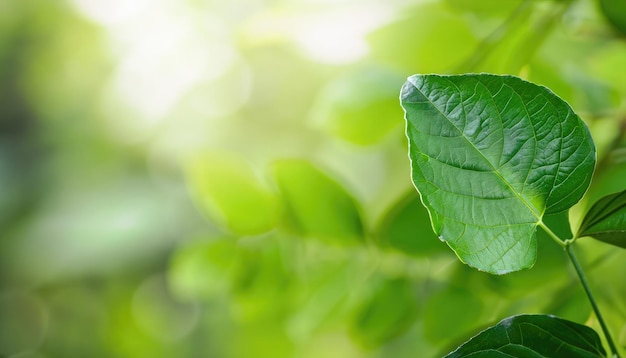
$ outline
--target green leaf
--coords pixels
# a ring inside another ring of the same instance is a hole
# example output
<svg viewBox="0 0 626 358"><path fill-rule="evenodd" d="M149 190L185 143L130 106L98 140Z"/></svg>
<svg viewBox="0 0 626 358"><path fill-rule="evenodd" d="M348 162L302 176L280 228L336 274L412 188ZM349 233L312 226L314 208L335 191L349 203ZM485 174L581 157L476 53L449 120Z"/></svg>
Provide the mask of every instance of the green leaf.
<svg viewBox="0 0 626 358"><path fill-rule="evenodd" d="M367 36L372 50L371 56L376 62L403 70L416 69L422 72L448 72L464 58L476 50L478 40L474 37L467 18L459 14L452 13L444 3L426 3L403 11L403 16L397 21L375 30ZM398 41L398 38L410 39L410 47L403 41Z"/></svg>
<svg viewBox="0 0 626 358"><path fill-rule="evenodd" d="M595 163L595 147L587 127L566 103L548 89L522 80L516 77L485 74L455 76L419 75L411 76L402 88L401 99L405 112L413 181L429 213L436 234L451 247L462 261L478 269L497 274L502 274L531 267L536 259L536 232L538 225L544 229L563 226L563 216L555 216L561 224L548 226L543 221L544 215L558 214L564 212L580 200L589 185Z"/></svg>
<svg viewBox="0 0 626 358"><path fill-rule="evenodd" d="M199 155L191 160L187 167L186 175L192 196L201 211L213 221L236 234L243 235L252 235L264 233L273 228L278 219L278 203L274 195L261 184L246 159L234 153L224 152L212 152Z"/></svg>
<svg viewBox="0 0 626 358"><path fill-rule="evenodd" d="M496 325L481 332L444 358L479 357L513 357L527 358L543 357L562 358L606 357L606 353L596 332L589 327L548 315L519 315L504 319Z"/></svg>
<svg viewBox="0 0 626 358"><path fill-rule="evenodd" d="M544 230L537 230L537 259L532 270L524 270L518 271L502 276L495 276L487 275L486 279L491 289L500 296L515 302L513 305L513 310L508 313L512 314L519 313L518 299L529 295L535 293L545 292L554 288L554 282L561 282L568 279L568 272L562 269L568 265L567 255L563 255L563 248L556 243L546 234ZM544 216L544 223L551 228L553 232L558 234L559 227L550 226L548 222L553 216ZM572 235L569 229L569 224L567 221L567 234L558 237L567 238L571 238ZM553 310L543 310L554 314L559 313Z"/></svg>
<svg viewBox="0 0 626 358"><path fill-rule="evenodd" d="M355 201L341 185L307 161L295 159L278 161L274 166L274 175L283 198L285 209L285 221L287 226L297 234L319 239L328 243L343 244L354 244L360 242L363 238L363 227L359 210Z"/></svg>
<svg viewBox="0 0 626 358"><path fill-rule="evenodd" d="M404 81L404 77L394 71L377 66L366 66L340 77L326 86L317 100L312 114L316 121L320 121L329 132L347 141L360 145L371 145L381 141L388 134L395 129L399 129L402 123L398 115L400 110L397 105L397 87Z"/></svg>
<svg viewBox="0 0 626 358"><path fill-rule="evenodd" d="M285 264L285 257L278 239L270 236L256 242L251 242L240 246L232 268L232 282L230 287L231 301L231 308L236 316L243 320L254 320L266 317L274 318L278 315L282 315L289 307L276 304L276 297L280 296L284 301L289 301L291 292L290 287L292 276Z"/></svg>
<svg viewBox="0 0 626 358"><path fill-rule="evenodd" d="M577 237L589 236L601 241L624 248L626 248L626 190L621 192L612 194L604 197L595 203L588 212L584 218L578 233Z"/></svg>
<svg viewBox="0 0 626 358"><path fill-rule="evenodd" d="M294 311L288 322L289 332L300 341L305 341L309 339L316 333L323 331L325 327L332 326L347 319L346 311L352 312L354 308L350 306L350 295L359 291L360 283L356 282L351 274L355 270L354 261L346 260L324 260L312 265L308 265L305 279L299 281L297 298L292 307ZM358 298L362 296L355 294Z"/></svg>

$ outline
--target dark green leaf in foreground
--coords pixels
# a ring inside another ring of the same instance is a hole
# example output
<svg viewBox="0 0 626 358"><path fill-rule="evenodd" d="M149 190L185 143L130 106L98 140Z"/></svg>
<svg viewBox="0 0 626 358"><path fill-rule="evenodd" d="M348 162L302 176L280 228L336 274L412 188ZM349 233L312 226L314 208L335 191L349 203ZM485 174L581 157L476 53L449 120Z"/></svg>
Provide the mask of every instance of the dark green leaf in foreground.
<svg viewBox="0 0 626 358"><path fill-rule="evenodd" d="M481 357L503 357L536 358L542 357L561 358L606 357L606 353L596 332L589 327L548 315L519 315L504 319L496 325L485 330L462 345L444 358Z"/></svg>
<svg viewBox="0 0 626 358"><path fill-rule="evenodd" d="M548 89L511 76L481 74L455 76L419 75L411 76L402 88L401 99L405 112L413 181L430 215L435 233L453 249L462 261L481 270L501 274L531 267L536 259L536 226L544 228L564 226L560 224L547 226L543 221L544 216L562 213L579 201L589 185L595 163L595 148L587 127L566 103ZM565 220L565 215L557 216Z"/></svg>
<svg viewBox="0 0 626 358"><path fill-rule="evenodd" d="M621 192L612 194L604 197L595 203L587 213L580 227L578 237L589 236L601 241L621 247L626 249L626 190Z"/></svg>

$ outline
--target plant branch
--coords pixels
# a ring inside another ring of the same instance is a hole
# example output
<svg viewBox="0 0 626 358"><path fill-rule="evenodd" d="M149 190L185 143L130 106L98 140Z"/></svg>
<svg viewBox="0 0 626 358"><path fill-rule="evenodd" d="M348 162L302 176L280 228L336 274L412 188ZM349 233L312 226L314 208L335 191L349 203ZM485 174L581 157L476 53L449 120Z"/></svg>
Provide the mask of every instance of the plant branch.
<svg viewBox="0 0 626 358"><path fill-rule="evenodd" d="M597 304L595 300L585 277L583 273L582 269L575 256L571 244L565 245L565 250L576 271L582 285L590 302L596 316L599 322L605 337L613 355L613 357L618 358L620 357L611 335Z"/></svg>

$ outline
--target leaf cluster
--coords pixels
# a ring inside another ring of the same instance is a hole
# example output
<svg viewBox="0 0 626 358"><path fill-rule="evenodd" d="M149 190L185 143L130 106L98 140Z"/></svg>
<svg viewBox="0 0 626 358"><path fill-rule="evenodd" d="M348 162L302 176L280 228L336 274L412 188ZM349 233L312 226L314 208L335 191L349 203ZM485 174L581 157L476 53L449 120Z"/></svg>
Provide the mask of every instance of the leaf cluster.
<svg viewBox="0 0 626 358"><path fill-rule="evenodd" d="M574 112L568 104L548 89L515 77L486 74L449 75L415 75L410 77L402 88L401 101L405 112L413 181L423 204L429 212L434 232L456 253L460 260L475 268L495 274L504 274L533 266L536 260L537 230L542 230L558 244L567 250L579 237L588 236L622 248L626 248L626 191L605 196L593 204L583 219L576 236L572 237L568 216L569 209L580 201L589 188L596 161L596 149L587 126ZM515 316L481 333L452 353L449 357L480 356L530 356L596 357L605 355L598 336L588 328L548 316ZM613 354L617 352L576 260L568 251L599 319ZM591 345L584 347L576 346L581 333ZM559 324L569 325L568 329L555 326Z"/></svg>

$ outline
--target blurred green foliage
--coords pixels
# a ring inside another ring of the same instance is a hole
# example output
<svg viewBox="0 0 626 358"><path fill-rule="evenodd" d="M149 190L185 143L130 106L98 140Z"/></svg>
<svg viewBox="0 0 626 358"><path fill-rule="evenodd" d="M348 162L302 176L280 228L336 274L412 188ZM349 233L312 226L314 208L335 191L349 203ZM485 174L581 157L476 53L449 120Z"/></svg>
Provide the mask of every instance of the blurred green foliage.
<svg viewBox="0 0 626 358"><path fill-rule="evenodd" d="M610 1L577 0L443 1L186 1L125 1L72 0L61 2L28 0L0 2L0 356L25 358L70 357L404 357L444 355L478 329L517 313L551 313L599 328L558 247L540 236L538 261L534 269L496 278L461 265L432 232L427 215L411 185L398 89L412 73L494 72L515 74L548 87L567 100L590 127L598 148L598 167L589 194L589 201L625 188L626 166L626 41L619 31L624 14L606 8ZM619 345L626 347L625 252L582 239L579 254ZM576 227L590 202L573 207L569 217Z"/></svg>
<svg viewBox="0 0 626 358"><path fill-rule="evenodd" d="M295 235L314 237L329 243L355 243L362 239L364 235L360 215L353 198L337 183L307 161L301 160L285 160L274 164L274 175L284 202L285 226L292 229Z"/></svg>
<svg viewBox="0 0 626 358"><path fill-rule="evenodd" d="M253 172L244 158L226 152L224 153L213 153L200 156L190 164L187 176L190 182L189 186L194 192L193 196L198 202L198 206L211 219L223 225L225 230L229 230L238 235L252 235L261 234L270 230L275 226L278 214L278 205L274 195L257 181Z"/></svg>

